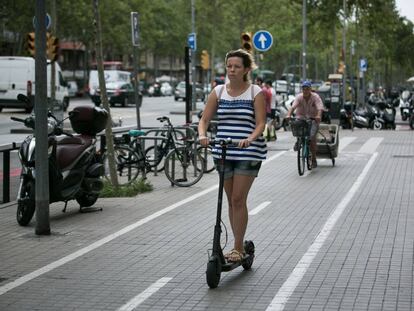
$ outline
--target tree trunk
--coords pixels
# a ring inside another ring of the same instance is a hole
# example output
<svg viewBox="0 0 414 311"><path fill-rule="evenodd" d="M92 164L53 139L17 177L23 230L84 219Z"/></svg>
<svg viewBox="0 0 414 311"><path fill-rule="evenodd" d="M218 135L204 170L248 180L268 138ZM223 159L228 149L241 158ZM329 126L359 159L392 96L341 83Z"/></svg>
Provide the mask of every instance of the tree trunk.
<svg viewBox="0 0 414 311"><path fill-rule="evenodd" d="M97 65L99 81L99 87L101 95L101 101L104 108L108 111L109 119L106 126L105 130L106 142L107 154L109 166L110 179L113 186L118 187L119 186L117 177L116 172L115 160L114 155L114 148L112 130L112 119L107 95L104 75L103 60L102 45L101 30L101 26L99 10L99 0L93 0L94 20L95 41Z"/></svg>

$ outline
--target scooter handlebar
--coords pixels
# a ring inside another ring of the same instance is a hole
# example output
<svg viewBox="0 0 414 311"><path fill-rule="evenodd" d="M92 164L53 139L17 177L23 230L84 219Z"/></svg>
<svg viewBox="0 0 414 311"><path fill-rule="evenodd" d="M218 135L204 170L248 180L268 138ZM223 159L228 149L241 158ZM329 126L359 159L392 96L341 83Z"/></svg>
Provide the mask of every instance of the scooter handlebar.
<svg viewBox="0 0 414 311"><path fill-rule="evenodd" d="M209 141L209 143L210 146L218 146L216 145L225 146L236 147L240 144L238 143L242 140L230 139L232 138L220 139L215 138Z"/></svg>

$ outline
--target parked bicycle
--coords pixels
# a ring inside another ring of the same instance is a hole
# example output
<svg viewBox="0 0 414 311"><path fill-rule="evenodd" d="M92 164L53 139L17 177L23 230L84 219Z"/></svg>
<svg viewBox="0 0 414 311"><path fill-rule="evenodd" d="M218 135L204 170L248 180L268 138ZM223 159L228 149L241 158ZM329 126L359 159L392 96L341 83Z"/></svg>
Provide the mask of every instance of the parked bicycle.
<svg viewBox="0 0 414 311"><path fill-rule="evenodd" d="M293 136L296 137L295 150L297 153L297 162L299 175L302 176L305 170L305 162L308 170L312 170L312 155L310 151L310 136L312 124L312 119L295 119L291 118L290 124Z"/></svg>
<svg viewBox="0 0 414 311"><path fill-rule="evenodd" d="M191 126L181 129L187 133L184 134L175 127L173 125L168 117L164 116L156 119L165 124L165 126L159 129L154 131L155 135L164 138L161 142L149 147L144 151L150 165L151 170L157 169L158 172L162 171L164 167L162 160L167 156L170 151L179 147L184 147L188 148L195 147L188 144L189 142L194 143L197 133ZM203 162L204 172L208 173L214 170L214 163L210 147L197 146L196 150L202 158ZM136 139L131 142L134 144ZM137 147L131 146L135 149Z"/></svg>
<svg viewBox="0 0 414 311"><path fill-rule="evenodd" d="M140 173L144 175L152 170L155 161L151 161L143 150L139 137L146 133L142 131L132 130L128 133L119 137L114 137L114 149L117 175L119 184L124 185L128 184L137 179ZM203 167L205 164L199 152L194 152L193 146L194 142L188 139L180 146L173 144L172 148L165 157L163 164L166 177L173 185L184 187L192 186L200 180L204 172ZM107 157L105 157L104 163L107 173L109 168Z"/></svg>

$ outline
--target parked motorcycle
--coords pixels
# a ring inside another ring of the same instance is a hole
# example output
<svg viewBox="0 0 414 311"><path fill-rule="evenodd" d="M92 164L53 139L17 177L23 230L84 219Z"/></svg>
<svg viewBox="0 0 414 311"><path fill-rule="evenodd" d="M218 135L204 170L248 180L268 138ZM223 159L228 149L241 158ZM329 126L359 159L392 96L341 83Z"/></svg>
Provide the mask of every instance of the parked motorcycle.
<svg viewBox="0 0 414 311"><path fill-rule="evenodd" d="M102 177L104 173L104 167L101 160L96 151L96 134L105 128L108 117L107 111L99 107L83 106L78 106L68 113L73 130L78 134L73 135L62 130L63 121L58 121L52 113L48 112L48 152L49 174L49 203L61 201L65 202L64 213L68 200L76 200L82 208L91 206L96 202L103 187ZM19 150L19 156L22 166L22 170L17 198L17 222L22 226L26 226L33 217L35 210L35 189L36 177L35 156L36 138L31 134L23 141ZM23 123L27 128L35 129L35 116L30 116L25 119L11 117L12 120ZM30 101L26 96L19 94L18 99L25 102Z"/></svg>
<svg viewBox="0 0 414 311"><path fill-rule="evenodd" d="M412 104L412 99L413 101L411 94L408 90L404 90L406 91L403 91L400 97L400 101L399 104L401 117L403 121L407 121L410 116L411 112L410 112Z"/></svg>
<svg viewBox="0 0 414 311"><path fill-rule="evenodd" d="M360 109L358 110L355 109L355 105L351 102L346 102L343 107L340 111L340 124L343 129L351 129L352 127L363 128L370 128L370 116L369 116L367 111L364 111Z"/></svg>
<svg viewBox="0 0 414 311"><path fill-rule="evenodd" d="M378 99L375 104L378 109L379 113L379 117L383 122L383 128L386 129L394 129L395 131L396 125L395 119L396 111L395 109L389 101Z"/></svg>

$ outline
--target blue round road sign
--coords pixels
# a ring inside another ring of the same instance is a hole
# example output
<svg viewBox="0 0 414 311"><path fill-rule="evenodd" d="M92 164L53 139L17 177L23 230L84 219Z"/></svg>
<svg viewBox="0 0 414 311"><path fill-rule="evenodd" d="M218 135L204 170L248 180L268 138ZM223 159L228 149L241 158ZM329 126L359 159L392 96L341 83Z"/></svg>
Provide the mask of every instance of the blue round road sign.
<svg viewBox="0 0 414 311"><path fill-rule="evenodd" d="M260 30L255 33L253 37L253 44L256 50L263 52L269 50L272 45L273 41L273 38L269 31L264 30Z"/></svg>
<svg viewBox="0 0 414 311"><path fill-rule="evenodd" d="M51 24L51 18L49 14L47 12L45 19L46 17L45 21L46 25L46 30L48 30L50 28ZM36 30L36 16L34 16L33 19L33 26Z"/></svg>

